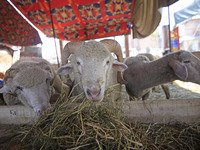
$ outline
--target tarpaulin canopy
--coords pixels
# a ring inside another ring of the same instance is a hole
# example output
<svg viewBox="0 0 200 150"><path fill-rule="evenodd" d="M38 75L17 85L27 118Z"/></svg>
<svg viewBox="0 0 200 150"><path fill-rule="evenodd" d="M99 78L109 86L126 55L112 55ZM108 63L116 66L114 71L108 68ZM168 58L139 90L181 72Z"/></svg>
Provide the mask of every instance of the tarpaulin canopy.
<svg viewBox="0 0 200 150"><path fill-rule="evenodd" d="M183 9L175 13L174 12L175 23L176 25L186 20L187 20L192 17L196 15L200 14L200 0L194 0L194 2L190 4L190 5Z"/></svg>
<svg viewBox="0 0 200 150"><path fill-rule="evenodd" d="M0 0L0 43L4 43L19 46L25 46L38 45L36 44L42 43L38 33L20 14L5 0Z"/></svg>
<svg viewBox="0 0 200 150"><path fill-rule="evenodd" d="M46 35L53 38L55 32L55 37L64 40L82 40L96 38L111 36L127 34L131 34L131 16L133 9L134 4L134 0L49 0L31 0L27 1L21 0L10 0L22 13L25 17L29 20L40 30ZM53 34L52 26L52 22L55 31Z"/></svg>

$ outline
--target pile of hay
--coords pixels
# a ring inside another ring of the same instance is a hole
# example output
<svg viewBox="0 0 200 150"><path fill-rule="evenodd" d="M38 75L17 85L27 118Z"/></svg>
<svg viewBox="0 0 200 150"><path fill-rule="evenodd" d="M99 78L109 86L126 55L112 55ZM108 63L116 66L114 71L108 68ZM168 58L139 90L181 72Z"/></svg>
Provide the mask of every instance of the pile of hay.
<svg viewBox="0 0 200 150"><path fill-rule="evenodd" d="M24 132L25 136L23 140L25 148L44 149L82 149L122 149L125 147L129 147L138 148L142 147L142 143L138 142L133 138L131 130L127 124L120 120L120 110L118 106L113 107L113 105L106 103L98 103L94 104L85 99L82 103L77 104L73 98L72 100L61 103L57 103L54 108L51 112L43 116L35 124L32 128L27 130L27 132Z"/></svg>
<svg viewBox="0 0 200 150"><path fill-rule="evenodd" d="M41 149L45 150L74 149L121 149L160 149L158 150L167 149L200 149L200 122L192 125L184 125L182 124L174 126L166 125L149 124L131 123L123 121L121 110L121 104L117 106L115 102L103 103L92 103L84 99L82 103L77 104L76 101L77 97L70 98L70 100L63 102L61 97L50 112L44 115L32 126L24 126L18 131L18 135L13 139L20 141L21 144L19 149Z"/></svg>

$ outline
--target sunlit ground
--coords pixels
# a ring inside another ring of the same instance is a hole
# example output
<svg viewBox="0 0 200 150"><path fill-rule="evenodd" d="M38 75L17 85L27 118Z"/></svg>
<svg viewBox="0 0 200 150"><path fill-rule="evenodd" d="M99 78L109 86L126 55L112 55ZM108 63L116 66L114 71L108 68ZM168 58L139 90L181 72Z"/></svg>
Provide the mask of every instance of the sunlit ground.
<svg viewBox="0 0 200 150"><path fill-rule="evenodd" d="M174 85L175 84L183 88L191 91L196 93L200 93L200 85L194 83L188 82L184 82L179 80L175 80L177 81L174 81Z"/></svg>
<svg viewBox="0 0 200 150"><path fill-rule="evenodd" d="M184 82L177 80L175 81L167 84L169 88L170 94L170 99L185 99L200 98L200 85L195 84L190 82ZM161 100L166 99L166 97L164 91L161 87L162 86L157 86L155 90L151 93L149 99L152 100Z"/></svg>

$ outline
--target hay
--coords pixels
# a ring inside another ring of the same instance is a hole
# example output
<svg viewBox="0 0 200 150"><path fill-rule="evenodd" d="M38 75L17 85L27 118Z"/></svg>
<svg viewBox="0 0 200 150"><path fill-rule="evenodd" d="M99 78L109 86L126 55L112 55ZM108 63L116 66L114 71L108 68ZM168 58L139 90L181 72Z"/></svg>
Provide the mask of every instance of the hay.
<svg viewBox="0 0 200 150"><path fill-rule="evenodd" d="M82 103L77 104L75 101L84 95L80 95L77 97L73 97L69 100L63 102L62 98L60 98L51 111L43 116L32 126L23 127L21 131L20 140L22 143L20 149L42 149L46 150L73 149L121 149L160 149L158 150L167 149L196 149L200 148L200 122L192 125L183 125L183 124L172 126L168 125L146 124L124 122L123 120L120 106L123 104L118 105L112 101L108 103L92 103L85 99L84 99Z"/></svg>
<svg viewBox="0 0 200 150"><path fill-rule="evenodd" d="M48 114L43 116L26 134L24 139L25 143L31 143L25 146L30 146L36 149L73 149L110 149L119 149L130 146L134 146L134 148L138 148L142 146L142 144L136 141L131 139L131 131L125 123L120 120L120 112L118 107L112 107L112 105L104 103L105 104L95 104L90 102L86 100L79 104L75 104L73 100L61 103L57 103L52 112Z"/></svg>

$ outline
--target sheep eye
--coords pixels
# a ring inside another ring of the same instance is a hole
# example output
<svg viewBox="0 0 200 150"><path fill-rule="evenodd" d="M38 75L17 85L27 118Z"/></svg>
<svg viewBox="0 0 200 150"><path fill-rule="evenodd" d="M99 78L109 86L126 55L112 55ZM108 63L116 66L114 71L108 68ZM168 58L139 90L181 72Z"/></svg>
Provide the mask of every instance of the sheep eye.
<svg viewBox="0 0 200 150"><path fill-rule="evenodd" d="M23 88L19 86L16 87L16 88L21 91L23 90Z"/></svg>
<svg viewBox="0 0 200 150"><path fill-rule="evenodd" d="M107 61L106 64L108 65L110 62L111 61Z"/></svg>
<svg viewBox="0 0 200 150"><path fill-rule="evenodd" d="M190 60L185 60L184 63L190 63Z"/></svg>
<svg viewBox="0 0 200 150"><path fill-rule="evenodd" d="M48 84L50 84L50 79L48 77L46 80L47 85Z"/></svg>
<svg viewBox="0 0 200 150"><path fill-rule="evenodd" d="M77 65L80 65L80 63L81 62L77 61Z"/></svg>

